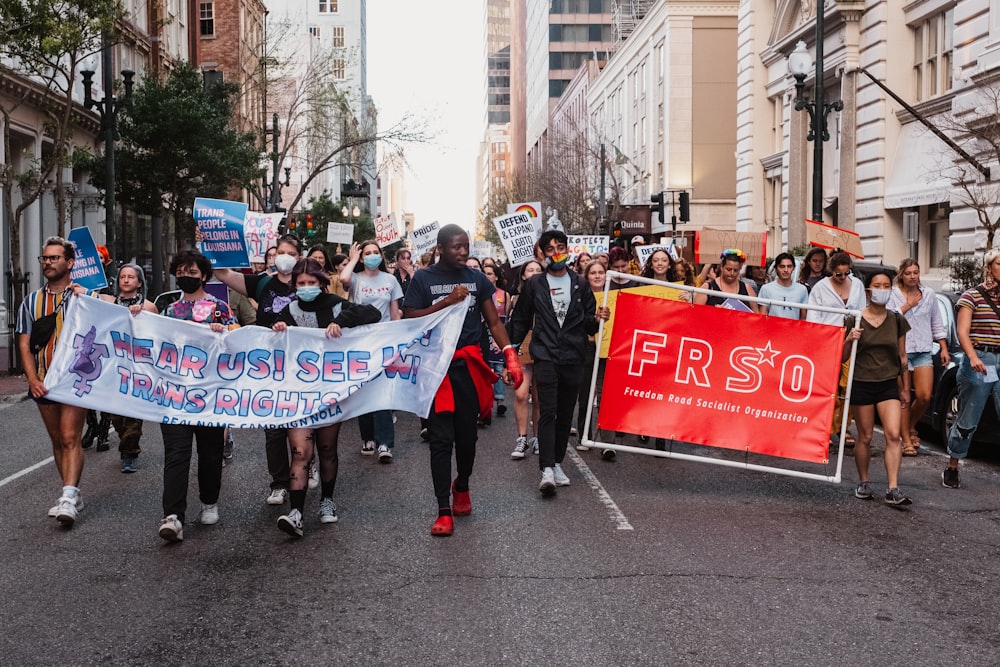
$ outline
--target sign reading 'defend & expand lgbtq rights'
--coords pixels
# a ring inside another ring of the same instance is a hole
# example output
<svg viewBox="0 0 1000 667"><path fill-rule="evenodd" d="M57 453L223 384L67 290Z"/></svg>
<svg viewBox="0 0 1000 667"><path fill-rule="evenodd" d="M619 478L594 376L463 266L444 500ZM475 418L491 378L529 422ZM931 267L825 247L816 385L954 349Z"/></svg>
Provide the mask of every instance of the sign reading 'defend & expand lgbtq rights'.
<svg viewBox="0 0 1000 667"><path fill-rule="evenodd" d="M214 268L250 268L247 244L244 235L244 221L248 208L246 203L206 198L195 198L193 216L201 236L200 250L211 262Z"/></svg>
<svg viewBox="0 0 1000 667"><path fill-rule="evenodd" d="M618 309L630 315L615 319L598 420L600 428L818 463L827 463L830 427L840 372L844 331L838 327L622 293L617 302Z"/></svg>
<svg viewBox="0 0 1000 667"><path fill-rule="evenodd" d="M492 221L499 235L511 267L517 267L531 260L534 256L534 246L537 239L535 227L530 218L524 212L495 217Z"/></svg>

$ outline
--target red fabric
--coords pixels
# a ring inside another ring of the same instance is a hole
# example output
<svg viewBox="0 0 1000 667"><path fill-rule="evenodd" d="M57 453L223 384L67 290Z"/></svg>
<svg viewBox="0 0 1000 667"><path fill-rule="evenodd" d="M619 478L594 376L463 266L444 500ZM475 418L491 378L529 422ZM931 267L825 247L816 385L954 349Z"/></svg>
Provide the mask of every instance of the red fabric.
<svg viewBox="0 0 1000 667"><path fill-rule="evenodd" d="M465 361L476 390L480 410L479 416L484 419L491 416L494 398L493 393L493 386L500 377L487 365L482 356L481 349L478 345L470 345L456 350L453 361L461 360ZM434 411L442 413L455 411L454 391L449 376L446 374L435 396Z"/></svg>

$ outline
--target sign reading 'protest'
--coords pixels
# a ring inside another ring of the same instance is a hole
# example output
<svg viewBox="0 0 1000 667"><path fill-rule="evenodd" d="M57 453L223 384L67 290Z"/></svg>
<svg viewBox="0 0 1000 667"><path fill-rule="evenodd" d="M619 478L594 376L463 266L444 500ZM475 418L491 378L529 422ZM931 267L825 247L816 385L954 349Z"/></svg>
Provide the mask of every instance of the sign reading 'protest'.
<svg viewBox="0 0 1000 667"><path fill-rule="evenodd" d="M568 252L571 259L582 253L587 253L592 256L599 252L609 252L609 236L594 236L568 235Z"/></svg>
<svg viewBox="0 0 1000 667"><path fill-rule="evenodd" d="M492 221L499 235L504 247L505 252L512 267L517 267L531 260L534 256L534 247L536 240L535 228L530 218L522 212L508 215L495 217Z"/></svg>

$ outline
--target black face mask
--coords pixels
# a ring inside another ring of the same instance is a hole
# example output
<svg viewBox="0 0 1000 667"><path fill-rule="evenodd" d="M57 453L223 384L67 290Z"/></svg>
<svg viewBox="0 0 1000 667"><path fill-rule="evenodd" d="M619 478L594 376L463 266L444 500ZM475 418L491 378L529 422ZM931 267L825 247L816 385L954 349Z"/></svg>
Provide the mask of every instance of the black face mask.
<svg viewBox="0 0 1000 667"><path fill-rule="evenodd" d="M202 287L203 283L201 277L188 276L176 277L176 282L179 288L186 294L191 294L196 292Z"/></svg>

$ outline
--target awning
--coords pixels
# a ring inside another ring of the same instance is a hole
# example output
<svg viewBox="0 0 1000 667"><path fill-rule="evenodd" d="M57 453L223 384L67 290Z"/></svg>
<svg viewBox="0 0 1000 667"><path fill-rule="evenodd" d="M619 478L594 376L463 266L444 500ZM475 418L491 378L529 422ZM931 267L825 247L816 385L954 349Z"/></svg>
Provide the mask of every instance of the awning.
<svg viewBox="0 0 1000 667"><path fill-rule="evenodd" d="M884 197L884 206L887 210L946 202L950 199L952 187L948 174L955 155L950 148L919 122L912 122L902 127Z"/></svg>

